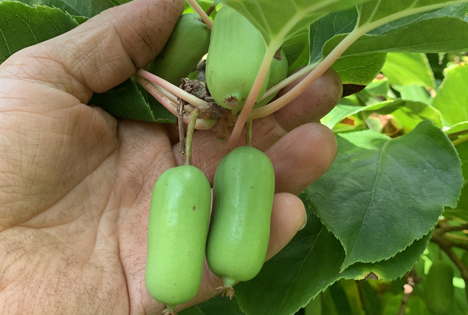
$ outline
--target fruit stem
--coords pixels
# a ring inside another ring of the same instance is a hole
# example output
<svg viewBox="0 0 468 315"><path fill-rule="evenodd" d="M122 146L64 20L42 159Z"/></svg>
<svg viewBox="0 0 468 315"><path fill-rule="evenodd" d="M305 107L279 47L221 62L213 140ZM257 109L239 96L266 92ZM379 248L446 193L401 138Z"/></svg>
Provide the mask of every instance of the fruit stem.
<svg viewBox="0 0 468 315"><path fill-rule="evenodd" d="M304 75L310 72L314 69L315 69L318 63L319 62L312 64L305 67L296 72L282 81L267 90L260 101L262 101L278 92L283 88L287 86L295 81ZM251 111L254 113L255 109Z"/></svg>
<svg viewBox="0 0 468 315"><path fill-rule="evenodd" d="M163 314L166 315L176 315L178 314L174 311L173 307L166 305L165 304L166 308L167 309L163 310Z"/></svg>
<svg viewBox="0 0 468 315"><path fill-rule="evenodd" d="M257 109L249 115L249 119L256 119L265 117L279 110L299 96L332 66L333 63L361 36L363 32L362 29L355 29L349 34L332 50L328 56L324 58L322 62L306 77L286 94L265 106Z"/></svg>
<svg viewBox="0 0 468 315"><path fill-rule="evenodd" d="M211 14L215 9L218 4L218 1L214 1L214 3L210 6L206 12L206 15L210 16Z"/></svg>
<svg viewBox="0 0 468 315"><path fill-rule="evenodd" d="M206 102L191 94L183 90L169 82L143 69L140 69L137 74L151 82L163 88L169 92L182 99L195 107L203 107L207 105L207 102Z"/></svg>
<svg viewBox="0 0 468 315"><path fill-rule="evenodd" d="M196 122L199 115L201 111L197 108L191 113L190 118L190 123L189 123L187 131L186 144L185 165L191 165L192 151L192 144L195 127Z"/></svg>
<svg viewBox="0 0 468 315"><path fill-rule="evenodd" d="M247 122L246 129L246 145L250 147L252 147L252 120L250 120Z"/></svg>
<svg viewBox="0 0 468 315"><path fill-rule="evenodd" d="M211 31L213 23L213 22L201 7L196 1L197 0L187 0L187 1L194 11L201 17L204 22L209 28Z"/></svg>
<svg viewBox="0 0 468 315"><path fill-rule="evenodd" d="M229 139L226 144L227 147L232 147L236 144L239 139L241 133L252 109L255 104L264 82L268 74L269 69L273 58L275 54L277 49L272 49L276 45L270 45L265 54L263 60L256 78L248 97L242 110L237 120L231 135Z"/></svg>
<svg viewBox="0 0 468 315"><path fill-rule="evenodd" d="M180 99L179 103L178 116L177 123L178 121L179 136L180 148L180 152L181 156L185 156L185 140L184 127L184 123L183 119L184 117L184 101Z"/></svg>
<svg viewBox="0 0 468 315"><path fill-rule="evenodd" d="M135 78L139 84L159 102L174 115L178 117L178 111L177 113L178 105L169 99L159 90L154 86L147 80L141 77L137 76ZM195 126L195 129L200 130L207 130L212 128L217 122L216 120L210 120L198 119ZM184 115L184 122L189 125L190 120L189 115Z"/></svg>
<svg viewBox="0 0 468 315"><path fill-rule="evenodd" d="M216 293L218 296L220 293L223 298L225 296L228 297L232 300L233 296L235 295L235 291L233 287L231 286L224 286L216 288Z"/></svg>

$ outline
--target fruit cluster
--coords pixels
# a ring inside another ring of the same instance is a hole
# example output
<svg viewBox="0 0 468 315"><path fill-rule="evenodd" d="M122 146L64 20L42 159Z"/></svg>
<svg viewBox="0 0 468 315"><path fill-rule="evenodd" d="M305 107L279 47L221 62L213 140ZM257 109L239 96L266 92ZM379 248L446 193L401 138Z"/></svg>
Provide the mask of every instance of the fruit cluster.
<svg viewBox="0 0 468 315"><path fill-rule="evenodd" d="M190 300L196 295L200 287L203 271L205 255L211 271L223 280L224 286L218 289L222 293L232 297L234 292L233 286L236 282L250 280L258 274L264 263L269 241L271 212L273 204L275 177L271 161L263 152L248 146L234 149L222 159L216 171L213 186L213 204L211 200L211 188L208 180L202 171L191 165L179 166L168 170L159 177L152 194L148 234L148 252L146 276L146 286L152 297L166 305L166 313L173 313L174 307ZM165 48L158 57L149 67L149 71L176 85L183 83L182 87L197 97L208 101L211 106L189 108L195 121L199 111L206 115L213 106L234 116L242 109L251 90L264 57L266 49L265 42L259 31L243 16L228 6L223 6L217 14L211 31L195 14L187 14L182 16ZM257 101L261 100L266 90L285 79L288 71L288 61L283 51L279 50L273 60ZM186 164L190 164L191 138L194 128L190 123L187 133L187 147ZM196 68L198 72L197 80L184 79ZM276 95L274 94L257 104L256 108L265 105ZM208 52L205 68L200 66L199 60ZM187 109L180 104L179 115ZM183 85L190 81L190 89ZM192 50L187 51L188 44Z"/></svg>
<svg viewBox="0 0 468 315"><path fill-rule="evenodd" d="M274 195L275 177L272 163L266 154L251 147L240 147L233 150L223 158L216 170L213 186L213 208L210 224L211 192L208 180L202 171L193 166L187 165L172 168L163 173L157 181L152 194L148 234L148 253L146 275L146 287L153 298L166 305L168 312L173 312L175 306L191 300L197 293L201 283L205 254L211 271L223 280L224 286L219 291L231 296L234 292L232 287L236 282L249 280L256 276L261 269L266 256L269 241L270 221Z"/></svg>

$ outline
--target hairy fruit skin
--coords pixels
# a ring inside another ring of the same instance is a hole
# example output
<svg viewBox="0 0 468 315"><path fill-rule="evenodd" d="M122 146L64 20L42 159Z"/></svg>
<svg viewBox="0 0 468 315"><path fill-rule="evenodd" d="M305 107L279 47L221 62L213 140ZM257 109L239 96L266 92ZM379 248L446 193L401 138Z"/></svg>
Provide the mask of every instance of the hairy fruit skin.
<svg viewBox="0 0 468 315"><path fill-rule="evenodd" d="M168 41L163 50L149 66L149 71L177 86L181 85L181 79L187 77L195 68L200 60L209 50L211 32L206 24L199 20L199 15L192 13L188 13L181 16Z"/></svg>
<svg viewBox="0 0 468 315"><path fill-rule="evenodd" d="M148 251L146 271L146 284L148 291L153 298L164 304L171 310L177 305L184 303L192 299L198 291L201 283L205 254L206 243L211 205L211 189L208 180L202 171L193 166L185 165L169 169L160 176L154 187L151 201L148 231Z"/></svg>
<svg viewBox="0 0 468 315"><path fill-rule="evenodd" d="M217 14L212 27L211 43L209 48L206 67L206 82L212 96L217 104L236 113L242 109L253 85L262 62L266 51L266 46L263 38L261 34L248 20L235 10L227 6L223 6ZM266 79L257 100L261 99L268 85L268 79Z"/></svg>
<svg viewBox="0 0 468 315"><path fill-rule="evenodd" d="M272 164L267 155L256 149L249 147L240 147L235 149L223 158L216 170L213 187L213 210L207 246L207 261L213 273L223 279L225 287L232 287L236 281L244 281L249 280L256 276L262 268L266 255L269 242L271 213L272 209L275 185L275 176Z"/></svg>
<svg viewBox="0 0 468 315"><path fill-rule="evenodd" d="M435 261L432 265L426 278L425 291L425 298L426 304L431 313L435 315L448 315L452 304L454 292L453 280L454 272L451 264L444 261Z"/></svg>

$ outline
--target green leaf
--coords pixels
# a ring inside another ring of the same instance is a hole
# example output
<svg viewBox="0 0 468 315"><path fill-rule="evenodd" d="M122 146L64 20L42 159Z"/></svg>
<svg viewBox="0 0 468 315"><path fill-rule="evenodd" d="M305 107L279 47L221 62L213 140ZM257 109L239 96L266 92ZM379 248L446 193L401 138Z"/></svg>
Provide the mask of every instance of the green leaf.
<svg viewBox="0 0 468 315"><path fill-rule="evenodd" d="M387 98L387 97L389 93L389 84L388 79L384 78L384 79L375 80L368 85L365 90L369 92L373 97L380 97Z"/></svg>
<svg viewBox="0 0 468 315"><path fill-rule="evenodd" d="M454 134L466 131L467 129L468 131L468 121L464 121L464 122L457 123L450 127L446 127L443 129L446 134L451 135L449 134Z"/></svg>
<svg viewBox="0 0 468 315"><path fill-rule="evenodd" d="M309 303L304 309L304 315L321 315L322 313L322 297L323 296L319 295L317 296L309 302Z"/></svg>
<svg viewBox="0 0 468 315"><path fill-rule="evenodd" d="M450 219L457 220L465 222L468 222L468 185L464 184L466 185L462 188L461 194L458 201L457 207L454 209L446 208L444 212L443 211L443 216Z"/></svg>
<svg viewBox="0 0 468 315"><path fill-rule="evenodd" d="M366 16L367 12L375 9L375 4L381 4L383 8L392 7L388 14L400 6L396 5L393 9L395 1L385 0L381 1L372 1L362 4L361 11L361 26L357 30L368 33L357 40L344 52L343 56L350 56L362 54L375 53L403 52L408 53L437 52L462 52L468 50L468 21L464 20L467 9L467 4L444 8L440 7L456 3L468 2L468 0L449 2L435 0L438 4L422 6L416 6L411 9L404 10L393 15L390 15L378 10L375 16ZM323 51L326 56L346 36L342 34L334 37L325 44ZM406 0L400 0L399 3L411 3ZM363 23L367 19L371 19L372 23ZM429 13L424 13L428 10L435 10ZM434 1L423 1L422 4ZM378 16L383 18L375 20Z"/></svg>
<svg viewBox="0 0 468 315"><path fill-rule="evenodd" d="M223 0L223 2L237 10L253 23L262 34L268 46L272 45L278 47L287 39L298 33L309 25L327 14L347 9L366 0L336 0L332 1L326 0L289 0L285 1L269 0Z"/></svg>
<svg viewBox="0 0 468 315"><path fill-rule="evenodd" d="M355 314L352 309L349 297L348 298L347 293L341 283L341 281L348 281L346 280L340 280L335 283L331 286L324 292L324 296L330 295L330 297L328 300L330 304L328 308L336 310L336 314L341 315L353 315ZM326 307L324 311L328 314Z"/></svg>
<svg viewBox="0 0 468 315"><path fill-rule="evenodd" d="M33 8L19 2L11 1L0 1L0 63L16 52L22 49L44 41L64 33L79 25L71 16L56 8L52 8L44 6L37 6Z"/></svg>
<svg viewBox="0 0 468 315"><path fill-rule="evenodd" d="M351 9L329 14L311 25L310 28L310 64L317 62L323 57L322 52L323 45L331 38L338 34L350 33L354 28L358 18L356 7ZM339 59L333 64L332 68L339 74L343 84L348 84L367 85L374 79L384 64L386 54L365 54L367 55L344 57Z"/></svg>
<svg viewBox="0 0 468 315"><path fill-rule="evenodd" d="M426 56L423 54L397 53L392 53L387 56L386 62L381 72L388 78L391 84L396 85L419 85L430 88L435 88L435 79Z"/></svg>
<svg viewBox="0 0 468 315"><path fill-rule="evenodd" d="M421 297L410 295L407 303L404 315L431 315L426 306L425 301ZM383 315L392 315L399 314L399 310L402 302L402 294L392 297L389 301L388 300L384 310Z"/></svg>
<svg viewBox="0 0 468 315"><path fill-rule="evenodd" d="M295 35L288 40L282 45L282 49L285 53L287 57L289 66L288 71L288 75L305 66L307 66L309 58L309 34L307 28Z"/></svg>
<svg viewBox="0 0 468 315"><path fill-rule="evenodd" d="M329 128L333 128L338 123L347 117L363 112L367 114L376 113L382 115L393 114L395 118L399 121L407 128L413 129L425 119L429 119L434 122L437 126L442 127L440 113L430 106L424 103L401 100L400 99L381 102L367 106L353 106L342 104L342 101L329 113L322 118L321 122Z"/></svg>
<svg viewBox="0 0 468 315"><path fill-rule="evenodd" d="M361 294L359 289L358 284L355 280L342 279L338 282L344 291L346 295L345 297L348 302L352 315L364 315L363 304Z"/></svg>
<svg viewBox="0 0 468 315"><path fill-rule="evenodd" d="M423 86L416 85L412 85L404 86L392 85L392 88L399 92L401 96L401 98L408 101L412 101L421 102L429 105L432 104L432 98L425 88L421 87Z"/></svg>
<svg viewBox="0 0 468 315"><path fill-rule="evenodd" d="M51 7L55 7L72 15L87 17L89 18L100 13L101 12L112 7L126 3L132 0L18 0L21 2L31 6L43 5Z"/></svg>
<svg viewBox="0 0 468 315"><path fill-rule="evenodd" d="M444 126L450 127L455 125L455 124L468 121L468 64L463 64L445 71L445 79L437 91L437 94L433 101L433 106L441 112Z"/></svg>
<svg viewBox="0 0 468 315"><path fill-rule="evenodd" d="M431 232L422 238L416 241L400 253L388 260L384 260L374 263L355 263L341 273L343 277L353 279L364 279L372 274L378 277L378 279L389 280L394 280L403 276L407 271L411 270L413 266L425 249L431 237Z"/></svg>
<svg viewBox="0 0 468 315"><path fill-rule="evenodd" d="M468 1L464 0L409 0L380 0L378 1L369 1L358 6L360 14L359 16L358 27L365 27L370 24L385 24L381 22L383 21L386 23L399 19L405 18L409 16L414 16L409 20L418 19L426 19L430 18L421 13L433 10L437 10L444 7L453 6L460 4L467 3ZM453 9L447 9L451 11ZM437 12L439 15L441 12ZM451 14L448 11L447 14Z"/></svg>
<svg viewBox="0 0 468 315"><path fill-rule="evenodd" d="M182 315L235 315L243 315L243 313L240 309L238 305L235 296L232 300L227 298L223 298L219 296L216 296L205 302L191 307L182 311L177 314Z"/></svg>
<svg viewBox="0 0 468 315"><path fill-rule="evenodd" d="M367 315L374 314L380 314L381 308L381 304L380 299L376 292L370 285L368 281L359 281L359 286L360 286L364 308L365 311Z"/></svg>
<svg viewBox="0 0 468 315"><path fill-rule="evenodd" d="M322 50L325 43L336 35L350 33L354 28L358 19L358 13L355 7L348 10L332 13L329 14L310 25L310 63L312 64L319 61L323 58Z"/></svg>
<svg viewBox="0 0 468 315"><path fill-rule="evenodd" d="M386 60L386 53L374 53L372 54L364 54L356 56L346 56L338 59L332 66L332 67L339 75L343 84L347 84L368 85L377 76L384 65Z"/></svg>
<svg viewBox="0 0 468 315"><path fill-rule="evenodd" d="M175 117L152 97L148 97L148 103L146 100L147 95L145 91L140 89L138 84L133 79L129 79L116 87L102 94L94 94L89 103L91 105L95 105L100 107L113 116L126 118L149 122L168 123L175 123Z"/></svg>
<svg viewBox="0 0 468 315"><path fill-rule="evenodd" d="M375 264L358 264L341 273L339 271L345 257L343 249L336 237L323 226L318 218L314 215L307 197L303 194L301 196L305 203L308 215L308 223L281 252L265 263L258 276L247 282L242 282L235 286L237 300L240 307L246 314L265 315L286 315L293 314L300 308L307 305L309 301L336 281L343 278L350 279L362 279L373 271L385 280L392 280L403 275L410 270L423 252L430 235L416 242L405 250L389 260Z"/></svg>
<svg viewBox="0 0 468 315"><path fill-rule="evenodd" d="M342 266L343 270L357 262L373 262L383 260L393 256L424 235L437 223L444 206L455 207L462 183L462 177L459 158L452 144L442 131L429 121L424 121L410 133L396 139L391 139L384 135L369 131L338 135L338 155L328 172L306 190L317 214L328 228L340 241L345 249L347 257Z"/></svg>
<svg viewBox="0 0 468 315"><path fill-rule="evenodd" d="M457 145L456 146L457 151L462 164L462 169L464 181L464 186L462 189L457 205L455 209L446 208L443 214L446 218L461 220L461 221L468 222L468 184L467 186L468 180L468 142L464 142Z"/></svg>

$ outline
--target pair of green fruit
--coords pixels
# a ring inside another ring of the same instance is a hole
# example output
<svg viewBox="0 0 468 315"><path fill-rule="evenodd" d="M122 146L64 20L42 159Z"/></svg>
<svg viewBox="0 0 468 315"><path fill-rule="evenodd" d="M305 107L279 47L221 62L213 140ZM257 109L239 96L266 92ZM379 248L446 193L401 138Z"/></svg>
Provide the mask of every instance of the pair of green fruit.
<svg viewBox="0 0 468 315"><path fill-rule="evenodd" d="M211 271L223 280L225 289L230 290L236 282L250 280L258 274L264 263L269 242L270 222L274 193L275 177L271 161L262 151L249 147L239 147L232 151L222 159L216 171L213 186L213 211L210 224L211 190L208 180L201 170L189 165L172 168L163 173L157 181L152 194L148 233L148 253L146 275L146 286L152 297L166 305L169 311L173 311L175 306L191 300L199 290L202 277L205 254Z"/></svg>
<svg viewBox="0 0 468 315"><path fill-rule="evenodd" d="M266 46L261 34L248 20L235 10L227 6L223 6L219 11L214 21L212 31L202 22L197 14L184 14L179 20L165 48L149 66L149 71L161 77L179 87L182 78L187 77L194 69L202 57L208 52L206 71L206 82L211 95L219 105L236 113L242 109L253 85L266 51ZM279 83L287 77L288 63L285 53L281 51L280 58L274 58L270 66L269 74L262 87L258 100L260 100L266 90ZM258 103L255 107L265 106L276 94Z"/></svg>

